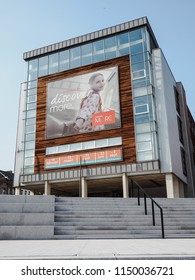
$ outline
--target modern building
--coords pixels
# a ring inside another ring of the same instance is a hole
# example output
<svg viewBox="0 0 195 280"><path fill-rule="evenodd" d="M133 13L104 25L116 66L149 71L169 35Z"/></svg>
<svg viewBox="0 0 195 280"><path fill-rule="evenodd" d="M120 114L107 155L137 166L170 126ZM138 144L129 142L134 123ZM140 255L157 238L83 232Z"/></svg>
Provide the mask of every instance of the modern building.
<svg viewBox="0 0 195 280"><path fill-rule="evenodd" d="M13 181L14 175L12 171L6 171L0 170L0 195L5 194L14 194L13 183Z"/></svg>
<svg viewBox="0 0 195 280"><path fill-rule="evenodd" d="M131 183L134 179L150 194L156 197L195 197L195 142L194 120L187 106L185 91L181 82L176 82L162 51L159 46L147 18L144 17L47 46L31 51L25 52L23 58L27 65L27 79L21 86L21 91L18 126L16 150L14 183L16 194L20 194L20 188L26 189L35 194L40 194L62 196L105 196L128 197L131 193Z"/></svg>

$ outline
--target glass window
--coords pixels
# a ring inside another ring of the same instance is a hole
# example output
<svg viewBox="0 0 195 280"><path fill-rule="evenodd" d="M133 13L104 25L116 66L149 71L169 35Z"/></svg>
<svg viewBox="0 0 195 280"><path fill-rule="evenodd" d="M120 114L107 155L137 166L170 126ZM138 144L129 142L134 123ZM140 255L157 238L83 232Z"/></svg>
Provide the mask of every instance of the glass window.
<svg viewBox="0 0 195 280"><path fill-rule="evenodd" d="M39 58L39 77L43 76L48 74L48 56L44 56L44 57Z"/></svg>
<svg viewBox="0 0 195 280"><path fill-rule="evenodd" d="M80 66L81 64L80 49L80 47L74 47L76 48L71 48L70 51L70 68L75 68Z"/></svg>
<svg viewBox="0 0 195 280"><path fill-rule="evenodd" d="M113 36L112 37L105 39L105 55L106 59L111 59L116 57L116 38L117 37Z"/></svg>
<svg viewBox="0 0 195 280"><path fill-rule="evenodd" d="M34 166L32 167L24 168L24 174L29 174L34 173Z"/></svg>
<svg viewBox="0 0 195 280"><path fill-rule="evenodd" d="M86 44L82 46L81 47L81 51L82 65L84 65L91 64L92 62L92 44Z"/></svg>
<svg viewBox="0 0 195 280"><path fill-rule="evenodd" d="M30 134L26 134L25 137L25 141L31 141L35 140L35 134L33 133L28 133Z"/></svg>
<svg viewBox="0 0 195 280"><path fill-rule="evenodd" d="M82 150L82 147L81 143L73 143L75 144L70 144L70 151Z"/></svg>
<svg viewBox="0 0 195 280"><path fill-rule="evenodd" d="M119 56L121 56L126 55L130 53L129 44L130 46L129 39L129 35L128 33L125 33L121 34L117 36L118 42L118 50Z"/></svg>
<svg viewBox="0 0 195 280"><path fill-rule="evenodd" d="M121 145L122 143L122 137L118 137L114 138L109 138L108 141L108 145L110 146Z"/></svg>
<svg viewBox="0 0 195 280"><path fill-rule="evenodd" d="M93 58L94 62L96 62L101 61L105 59L104 56L104 41L102 40L97 40L99 41L95 41L93 44L93 46L94 60Z"/></svg>
<svg viewBox="0 0 195 280"><path fill-rule="evenodd" d="M30 89L34 89L31 91L35 92L35 93L30 93L32 94L36 94L36 93L36 89L35 89L37 86L37 80L33 80L33 81L28 82L28 91L30 91Z"/></svg>
<svg viewBox="0 0 195 280"><path fill-rule="evenodd" d="M141 43L135 44L131 46L130 45L130 49L131 55L138 53L143 53L144 49L143 51L143 46L142 41Z"/></svg>
<svg viewBox="0 0 195 280"><path fill-rule="evenodd" d="M68 70L69 68L69 50L66 50L59 53L59 71L61 71Z"/></svg>
<svg viewBox="0 0 195 280"><path fill-rule="evenodd" d="M133 88L142 87L144 87L150 85L150 81L145 79L146 78L142 78L142 79L133 80Z"/></svg>
<svg viewBox="0 0 195 280"><path fill-rule="evenodd" d="M26 151L25 152L25 158L28 157L33 157L34 155L34 150L28 150Z"/></svg>
<svg viewBox="0 0 195 280"><path fill-rule="evenodd" d="M143 152L138 152L137 155L137 160L140 161L148 161L153 159L153 156L152 151L147 151L145 152L141 151Z"/></svg>
<svg viewBox="0 0 195 280"><path fill-rule="evenodd" d="M147 104L148 103L147 96L148 95L134 98L134 103L135 107L137 105Z"/></svg>
<svg viewBox="0 0 195 280"><path fill-rule="evenodd" d="M145 69L145 63L143 62L135 64L132 65L132 72Z"/></svg>
<svg viewBox="0 0 195 280"><path fill-rule="evenodd" d="M25 150L30 149L34 149L35 143L34 141L29 141L31 142L26 142L25 145Z"/></svg>
<svg viewBox="0 0 195 280"><path fill-rule="evenodd" d="M149 114L139 114L141 115L137 115L135 116L135 120L136 124L141 123L149 122Z"/></svg>
<svg viewBox="0 0 195 280"><path fill-rule="evenodd" d="M55 73L58 72L58 53L54 53L56 54L49 55L49 74Z"/></svg>
<svg viewBox="0 0 195 280"><path fill-rule="evenodd" d="M26 134L35 132L35 125L29 125L27 126L26 127Z"/></svg>
<svg viewBox="0 0 195 280"><path fill-rule="evenodd" d="M58 148L57 150L58 147L48 147L50 148L46 148L46 155L51 154L57 153L58 152Z"/></svg>
<svg viewBox="0 0 195 280"><path fill-rule="evenodd" d="M147 95L148 91L147 87L143 87L139 88L135 88L133 92L134 97L137 97Z"/></svg>
<svg viewBox="0 0 195 280"><path fill-rule="evenodd" d="M136 29L132 31L130 31L130 34L129 32L130 35L130 40L131 42L136 41L142 39L142 28L138 28L140 29Z"/></svg>
<svg viewBox="0 0 195 280"><path fill-rule="evenodd" d="M38 71L38 59L32 59L34 60L30 60L28 63L28 80L31 81L29 80L33 80L37 79Z"/></svg>
<svg viewBox="0 0 195 280"><path fill-rule="evenodd" d="M35 109L36 107L36 103L31 103L27 104L27 110Z"/></svg>
<svg viewBox="0 0 195 280"><path fill-rule="evenodd" d="M105 147L109 144L108 143L107 139L100 139L102 140L98 140L94 141L97 142L95 144L96 148L101 147Z"/></svg>
<svg viewBox="0 0 195 280"><path fill-rule="evenodd" d="M35 95L31 95L33 96L28 96L27 102L29 103L36 102L36 100L37 96Z"/></svg>
<svg viewBox="0 0 195 280"><path fill-rule="evenodd" d="M34 118L30 118L26 120L26 125L31 125L36 123L36 119Z"/></svg>
<svg viewBox="0 0 195 280"><path fill-rule="evenodd" d="M136 133L141 133L150 132L151 131L150 127L150 123L149 122L147 123L142 124L140 123L136 124L135 130L136 128Z"/></svg>
<svg viewBox="0 0 195 280"><path fill-rule="evenodd" d="M145 69L141 69L143 70L140 70L132 72L132 78L133 80L142 78L146 76L146 74Z"/></svg>
<svg viewBox="0 0 195 280"><path fill-rule="evenodd" d="M135 106L135 112L136 116L138 114L148 113L148 104L144 104L146 105L141 105Z"/></svg>
<svg viewBox="0 0 195 280"><path fill-rule="evenodd" d="M29 89L28 92L28 96L32 96L32 98L36 98L37 90L37 88L32 88L34 89Z"/></svg>
<svg viewBox="0 0 195 280"><path fill-rule="evenodd" d="M138 142L147 141L151 141L151 134L149 133L144 133L142 134L137 134L136 137L136 141Z"/></svg>
<svg viewBox="0 0 195 280"><path fill-rule="evenodd" d="M86 141L88 142L84 142L83 141L82 146L84 150L87 149L91 149L95 148L95 141Z"/></svg>
<svg viewBox="0 0 195 280"><path fill-rule="evenodd" d="M58 146L58 152L61 153L70 151L70 145L61 145L63 146Z"/></svg>
<svg viewBox="0 0 195 280"><path fill-rule="evenodd" d="M137 143L137 150L138 152L142 151L146 151L151 150L151 142L147 141L149 142L143 142Z"/></svg>
<svg viewBox="0 0 195 280"><path fill-rule="evenodd" d="M33 165L34 163L34 157L29 157L31 158L25 158L24 164L25 166L29 165Z"/></svg>
<svg viewBox="0 0 195 280"><path fill-rule="evenodd" d="M27 112L26 117L29 118L37 117L36 116L36 110L30 110L28 111Z"/></svg>
<svg viewBox="0 0 195 280"><path fill-rule="evenodd" d="M131 62L132 64L144 61L144 54L142 53L138 53L140 54L132 55L131 56Z"/></svg>

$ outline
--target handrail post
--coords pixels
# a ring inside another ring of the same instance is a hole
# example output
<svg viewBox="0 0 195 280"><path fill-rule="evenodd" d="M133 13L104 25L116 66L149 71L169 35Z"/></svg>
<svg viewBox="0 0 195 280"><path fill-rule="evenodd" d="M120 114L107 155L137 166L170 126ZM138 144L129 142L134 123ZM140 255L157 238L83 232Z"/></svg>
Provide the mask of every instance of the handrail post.
<svg viewBox="0 0 195 280"><path fill-rule="evenodd" d="M155 226L155 216L154 207L154 203L152 199L152 216L153 222L153 226Z"/></svg>
<svg viewBox="0 0 195 280"><path fill-rule="evenodd" d="M147 207L146 194L144 192L144 203L145 211L145 215L147 215Z"/></svg>
<svg viewBox="0 0 195 280"><path fill-rule="evenodd" d="M138 195L138 205L140 205L140 192L139 187L137 187Z"/></svg>
<svg viewBox="0 0 195 280"><path fill-rule="evenodd" d="M164 209L160 208L161 220L161 224L162 236L163 240L165 238L164 229L164 225L163 214L163 210Z"/></svg>

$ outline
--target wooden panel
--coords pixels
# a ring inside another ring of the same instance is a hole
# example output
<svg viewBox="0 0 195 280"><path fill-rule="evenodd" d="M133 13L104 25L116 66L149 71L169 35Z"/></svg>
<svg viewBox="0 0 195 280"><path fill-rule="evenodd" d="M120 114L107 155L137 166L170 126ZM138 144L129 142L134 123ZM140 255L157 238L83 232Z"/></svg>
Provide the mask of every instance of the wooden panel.
<svg viewBox="0 0 195 280"><path fill-rule="evenodd" d="M129 56L124 56L122 57L102 62L55 74L46 76L39 78L38 82L37 105L36 134L35 157L36 157L35 164L35 173L42 172L47 172L44 169L45 151L47 147L49 147L87 141L98 139L108 138L122 136L123 159L123 163L131 163L135 162L136 158L134 124L133 113L132 94L130 70ZM45 129L46 125L46 87L47 83L58 79L62 79L77 75L79 75L109 67L118 65L119 77L120 107L121 111L121 128L107 130L63 137L52 139L46 139L46 133ZM112 163L108 164L112 166Z"/></svg>

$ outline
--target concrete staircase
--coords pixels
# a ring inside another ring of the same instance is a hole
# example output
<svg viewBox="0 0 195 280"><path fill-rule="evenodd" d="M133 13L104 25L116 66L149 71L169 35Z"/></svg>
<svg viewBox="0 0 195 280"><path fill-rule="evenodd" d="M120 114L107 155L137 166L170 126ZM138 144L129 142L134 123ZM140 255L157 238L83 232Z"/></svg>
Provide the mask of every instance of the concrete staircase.
<svg viewBox="0 0 195 280"><path fill-rule="evenodd" d="M148 210L148 215L144 214L143 198L141 201L141 206L137 206L137 198L131 198L127 199L119 198L87 198L83 199L75 198L64 198L56 198L55 207L55 216L54 239L99 239L116 238L120 239L129 238L162 238L160 218L160 213L158 208L155 209L156 217L156 226L152 226L152 215L150 207L151 203L147 198ZM163 206L164 212L165 238L195 238L195 199L157 199L158 203Z"/></svg>
<svg viewBox="0 0 195 280"><path fill-rule="evenodd" d="M4 195L0 195L0 240L10 240L25 239L29 240L34 239L53 239L54 225L54 196L28 196L20 195L22 196Z"/></svg>
<svg viewBox="0 0 195 280"><path fill-rule="evenodd" d="M162 238L160 218L160 212L158 208L155 208L156 218L156 226L152 225L151 203L147 198L148 211L148 215L144 215L144 209L143 198L141 198L141 206L137 206L137 198L131 198L71 198L48 196L22 196L0 195L0 240L23 239L92 239L111 239L144 238ZM164 218L165 238L195 238L195 199L176 199L156 198L155 200L162 206L164 214Z"/></svg>

